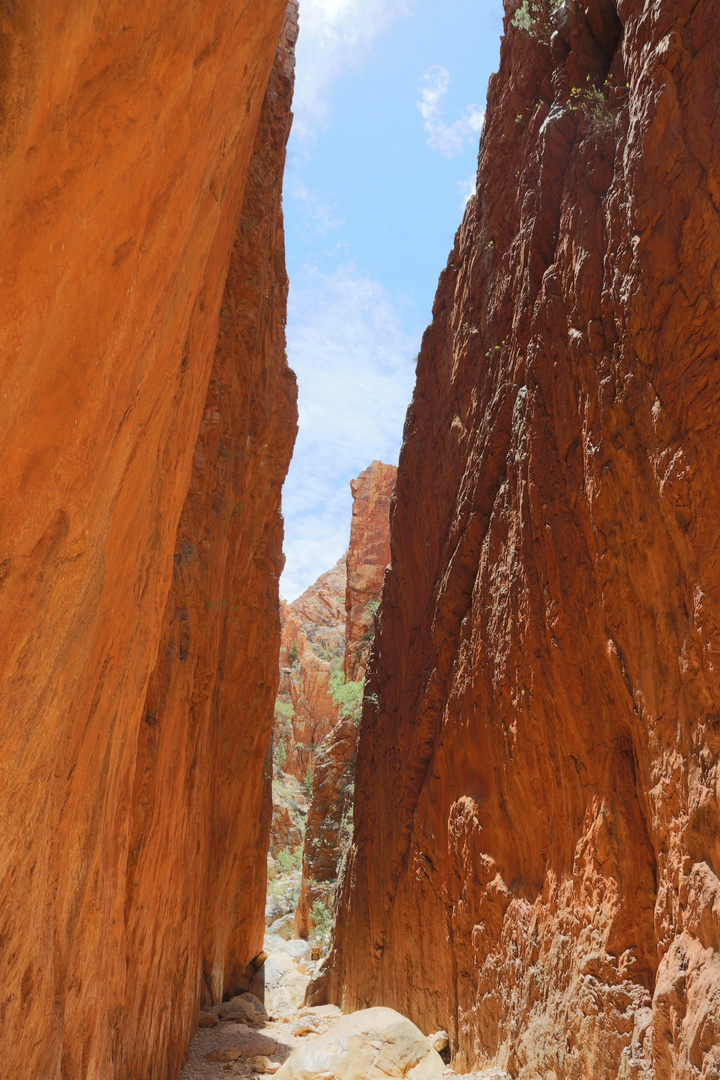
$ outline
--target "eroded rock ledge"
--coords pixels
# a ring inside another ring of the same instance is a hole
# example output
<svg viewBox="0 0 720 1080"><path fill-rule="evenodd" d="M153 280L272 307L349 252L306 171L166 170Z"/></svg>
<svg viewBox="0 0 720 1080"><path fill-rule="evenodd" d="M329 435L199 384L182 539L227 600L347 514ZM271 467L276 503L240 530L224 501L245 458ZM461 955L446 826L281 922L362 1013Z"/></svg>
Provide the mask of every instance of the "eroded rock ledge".
<svg viewBox="0 0 720 1080"><path fill-rule="evenodd" d="M491 81L475 199L471 200L439 286L406 425L391 524L392 565L384 585L370 679L358 756L355 839L346 867L329 978L329 998L349 1010L379 1003L397 1008L425 1030L448 1029L457 1067L495 1064L520 1077L671 1080L716 1076L720 1067L720 859L718 819L720 660L720 403L718 256L720 249L720 115L713 106L720 74L720 10L711 0L567 0L551 49L509 23L517 4L508 0L500 72ZM600 112L568 106L570 93L599 89Z"/></svg>

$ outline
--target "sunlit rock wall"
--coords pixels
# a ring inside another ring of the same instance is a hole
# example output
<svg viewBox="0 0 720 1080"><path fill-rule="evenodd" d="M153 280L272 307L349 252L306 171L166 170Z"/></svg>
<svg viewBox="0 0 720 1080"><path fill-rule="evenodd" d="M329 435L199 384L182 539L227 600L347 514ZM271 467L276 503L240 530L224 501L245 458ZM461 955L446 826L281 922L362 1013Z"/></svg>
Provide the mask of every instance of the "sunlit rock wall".
<svg viewBox="0 0 720 1080"><path fill-rule="evenodd" d="M0 347L2 432L0 702L0 971L0 1076L161 1079L176 1075L192 1027L203 977L217 995L262 941L263 846L269 822L262 777L277 676L277 575L280 569L279 491L295 431L294 386L284 361L285 280L280 212L280 173L288 125L294 31L288 23L268 98L264 99L285 13L285 0L240 5L215 2L69 4L18 0L0 7L2 137L0 143Z"/></svg>
<svg viewBox="0 0 720 1080"><path fill-rule="evenodd" d="M712 0L569 0L559 9L552 49L509 24L516 4L508 0L499 74L491 79L475 197L470 202L439 286L405 429L392 521L392 566L384 587L369 688L358 757L355 840L345 870L328 986L330 997L350 1009L377 1003L397 1007L427 1030L448 1028L457 1067L495 1062L517 1077L687 1080L720 1076L720 836L718 810L720 731L720 362L720 114L715 106L720 70L720 10Z"/></svg>

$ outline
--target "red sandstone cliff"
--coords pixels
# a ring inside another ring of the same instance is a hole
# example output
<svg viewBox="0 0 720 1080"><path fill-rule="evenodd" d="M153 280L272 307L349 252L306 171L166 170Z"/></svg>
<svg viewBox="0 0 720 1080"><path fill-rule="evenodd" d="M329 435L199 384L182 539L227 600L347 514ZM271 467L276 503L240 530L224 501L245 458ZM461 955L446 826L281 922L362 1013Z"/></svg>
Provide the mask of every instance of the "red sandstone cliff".
<svg viewBox="0 0 720 1080"><path fill-rule="evenodd" d="M313 926L311 915L313 904L318 901L331 911L338 874L352 828L352 817L358 724L354 718L342 717L322 742L315 756L312 793L307 815L300 892L295 915L295 937L308 938Z"/></svg>
<svg viewBox="0 0 720 1080"><path fill-rule="evenodd" d="M2 725L0 731L0 877L2 1004L0 1076L174 1078L193 1025L202 978L216 997L234 986L263 937L264 857L269 822L269 775L262 781L277 681L277 579L281 566L280 492L295 429L294 383L283 358L286 295L279 189L290 105L294 6L268 87L285 9L285 0L249 4L241 19L216 1L90 6L40 2L5 4L0 11L3 122L0 216L0 346L3 458L0 532Z"/></svg>
<svg viewBox="0 0 720 1080"><path fill-rule="evenodd" d="M331 659L343 655L345 615L344 603L346 574L345 555L333 568L325 573L294 602L282 608L282 635L280 653L280 686L285 698L292 703L293 717L285 732L277 730L276 737L282 740L286 756L283 770L300 779L306 778L315 750L337 722L339 713L330 693Z"/></svg>
<svg viewBox="0 0 720 1080"><path fill-rule="evenodd" d="M342 654L345 642L344 633L346 616L345 605L347 572L345 555L343 555L334 566L319 577L301 596L286 607L287 614L292 612L299 627L310 643L314 644L324 651L330 651L336 655ZM287 662L287 649L293 644L284 634L281 650L281 662Z"/></svg>
<svg viewBox="0 0 720 1080"><path fill-rule="evenodd" d="M335 724L318 747L314 762L314 774L303 849L301 890L295 917L295 935L307 938L312 929L311 909L317 900L331 909L339 869L352 829L352 814L357 736L362 687L353 687L355 697L336 710ZM344 608L346 613L344 663L346 679L351 682L362 682L374 634L374 618L384 573L390 557L389 534L390 499L396 474L394 467L375 461L352 482L353 506L350 540L347 556L347 583ZM308 613L313 615L313 608L305 604Z"/></svg>
<svg viewBox="0 0 720 1080"><path fill-rule="evenodd" d="M348 1009L381 1002L405 1012L427 1030L447 1027L457 1064L496 1062L518 1077L687 1080L720 1076L720 833L718 817L720 662L720 402L718 254L720 250L720 114L714 105L720 73L720 10L712 0L576 0L561 7L552 50L509 24L516 3L508 3L500 72L491 80L475 198L470 201L435 300L432 325L424 337L400 461L392 521L392 567L384 585L370 685L380 703L366 702L358 757L355 838L344 876L329 982L330 997Z"/></svg>
<svg viewBox="0 0 720 1080"><path fill-rule="evenodd" d="M347 556L347 569L344 674L349 681L363 680L372 643L375 611L381 590L384 572L390 560L389 526L390 500L397 472L396 468L374 460L371 465L351 482L353 505L350 540Z"/></svg>

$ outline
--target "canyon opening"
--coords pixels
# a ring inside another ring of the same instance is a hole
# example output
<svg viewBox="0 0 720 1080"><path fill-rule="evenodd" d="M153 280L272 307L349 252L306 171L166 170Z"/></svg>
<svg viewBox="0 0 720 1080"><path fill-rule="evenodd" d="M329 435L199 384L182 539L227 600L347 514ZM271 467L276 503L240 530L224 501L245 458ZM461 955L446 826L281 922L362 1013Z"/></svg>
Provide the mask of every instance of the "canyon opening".
<svg viewBox="0 0 720 1080"><path fill-rule="evenodd" d="M0 470L0 1080L219 1080L226 1075L284 1080L720 1080L720 6L710 0L304 0L0 0L0 333L2 466Z"/></svg>

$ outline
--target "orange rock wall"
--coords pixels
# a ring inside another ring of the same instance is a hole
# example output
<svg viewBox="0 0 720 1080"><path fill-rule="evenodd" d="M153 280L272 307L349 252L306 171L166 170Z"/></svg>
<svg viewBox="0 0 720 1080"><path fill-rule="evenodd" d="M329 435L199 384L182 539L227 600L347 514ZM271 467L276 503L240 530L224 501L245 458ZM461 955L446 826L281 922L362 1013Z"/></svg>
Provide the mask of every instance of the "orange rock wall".
<svg viewBox="0 0 720 1080"><path fill-rule="evenodd" d="M305 779L315 750L338 722L339 712L330 693L330 663L324 656L340 657L343 653L345 616L344 602L346 578L345 555L333 568L325 573L296 600L283 608L280 657L281 673L281 689L290 695L294 711L291 734L284 739L286 758L283 770L301 780Z"/></svg>
<svg viewBox="0 0 720 1080"><path fill-rule="evenodd" d="M237 235L253 147L285 10L284 0L245 6L215 2L72 4L17 1L0 9L3 126L0 216L0 346L2 430L0 724L0 967L3 973L0 1076L161 1079L176 1075L194 1019L202 974L217 994L262 939L263 845L270 822L259 779L269 739L279 631L275 609L280 558L279 491L294 434L294 387L283 360L284 273L279 213L279 168L288 125L290 53L282 52L276 77L282 115L268 123L271 190L250 193ZM237 814L256 831L233 836ZM242 595L231 585L233 574L247 574ZM240 657L230 651L238 633L246 635ZM249 790L238 791L238 777L249 777Z"/></svg>
<svg viewBox="0 0 720 1080"><path fill-rule="evenodd" d="M475 198L471 200L439 286L405 429L391 527L393 564L384 585L370 685L380 704L366 703L358 757L355 836L344 878L327 992L347 1009L376 1004L395 1006L427 1030L448 1029L457 1067L495 1063L518 1077L690 1080L720 1076L720 830L718 826L720 659L720 277L720 115L713 105L720 76L720 9L710 0L577 0L560 8L552 50L509 24L516 3L507 2L500 71L491 80ZM593 118L566 105L572 87L584 92L588 75L607 101Z"/></svg>
<svg viewBox="0 0 720 1080"><path fill-rule="evenodd" d="M358 732L357 724L349 719L341 718L320 745L315 756L312 793L307 816L304 842L301 886L295 916L295 937L307 939L312 929L311 911L314 903L320 899L329 910L332 906L332 898L348 834L352 827L353 790Z"/></svg>
<svg viewBox="0 0 720 1080"><path fill-rule="evenodd" d="M391 496L397 472L396 468L374 460L350 485L353 496L351 531L347 557L347 569L344 673L347 681L356 681L364 679L373 636L374 612L371 606L379 598L385 570L390 560L389 520Z"/></svg>

